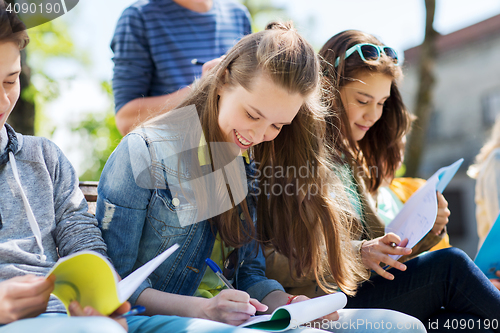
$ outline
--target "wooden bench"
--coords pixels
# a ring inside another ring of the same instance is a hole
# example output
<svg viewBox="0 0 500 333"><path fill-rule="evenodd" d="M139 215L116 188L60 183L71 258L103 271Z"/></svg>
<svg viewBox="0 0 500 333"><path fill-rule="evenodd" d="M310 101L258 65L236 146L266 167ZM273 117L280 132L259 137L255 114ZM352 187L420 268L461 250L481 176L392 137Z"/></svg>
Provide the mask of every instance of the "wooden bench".
<svg viewBox="0 0 500 333"><path fill-rule="evenodd" d="M91 213L95 215L96 209L97 193L98 181L84 181L86 182L81 182L80 181L79 186L83 193L88 203L89 209L88 208L89 213Z"/></svg>

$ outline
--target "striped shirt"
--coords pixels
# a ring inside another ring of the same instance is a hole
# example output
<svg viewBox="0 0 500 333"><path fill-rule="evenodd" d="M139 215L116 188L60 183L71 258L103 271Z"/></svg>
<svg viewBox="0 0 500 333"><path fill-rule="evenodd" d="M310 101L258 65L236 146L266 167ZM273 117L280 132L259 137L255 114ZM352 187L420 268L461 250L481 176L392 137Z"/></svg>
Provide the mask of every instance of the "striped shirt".
<svg viewBox="0 0 500 333"><path fill-rule="evenodd" d="M197 58L201 63L217 58L226 53L243 35L251 33L249 14L244 6L231 0L214 0L212 8L208 12L202 13L194 12L179 5L172 0L139 0L124 11L118 22L111 45L114 55L113 91L115 98L115 113L128 102L139 97L158 96L172 93L191 84L195 78L201 76L201 65L192 65L191 60Z"/></svg>

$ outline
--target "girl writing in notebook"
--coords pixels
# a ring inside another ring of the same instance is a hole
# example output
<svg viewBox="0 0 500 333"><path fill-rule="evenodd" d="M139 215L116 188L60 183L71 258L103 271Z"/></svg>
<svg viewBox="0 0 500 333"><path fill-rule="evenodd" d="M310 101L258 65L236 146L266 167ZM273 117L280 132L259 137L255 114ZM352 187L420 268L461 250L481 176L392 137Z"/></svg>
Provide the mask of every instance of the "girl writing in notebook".
<svg viewBox="0 0 500 333"><path fill-rule="evenodd" d="M348 300L347 308L370 307L393 309L415 316L427 325L439 321L441 329L448 319L457 319L491 320L497 318L500 301L500 294L490 283L465 253L455 248L431 252L415 259L404 262L408 258L428 249L439 242L444 233L449 213L445 199L438 193L438 216L432 229L426 237L412 249L405 248L406 242L394 234L384 234L384 224L377 215L372 196L385 178L392 178L402 157L401 140L410 128L410 118L397 87L397 79L402 75L397 53L371 35L358 31L350 30L334 35L320 50L323 74L325 79L324 98L329 108L327 138L332 148L332 157L337 158L338 172L346 184L354 216L362 224L363 234L359 241L354 242L366 267L375 273L369 281L361 284L356 296ZM272 253L268 258L268 275L282 281L285 287L290 279L281 273L284 259ZM315 284L299 284L290 282L289 293L304 292L311 297L319 294ZM404 255L400 261L393 260L389 255ZM383 265L394 267L384 271Z"/></svg>
<svg viewBox="0 0 500 333"><path fill-rule="evenodd" d="M325 130L324 111L319 100L320 64L312 48L290 25L274 23L264 31L243 37L208 76L202 79L178 109L152 119L126 136L107 162L100 179L96 214L108 247L108 252L121 276L125 276L175 242L182 247L165 261L135 293L129 301L146 306L147 314L165 314L205 318L237 325L242 323L257 312L271 311L279 306L308 299L287 294L279 283L265 277L265 262L259 242L269 244L289 258L298 276L312 273L323 288L331 290L332 286L324 277L333 276L338 286L348 294L354 294L358 283L366 274L355 252L349 245L351 230L346 224L339 202L329 195L335 191L342 193L344 188L332 172L323 140ZM225 267L227 276L238 290L221 290L221 282L204 264L207 257ZM371 311L376 318L418 324L413 318L391 311ZM325 319L339 319L338 313L333 313Z"/></svg>

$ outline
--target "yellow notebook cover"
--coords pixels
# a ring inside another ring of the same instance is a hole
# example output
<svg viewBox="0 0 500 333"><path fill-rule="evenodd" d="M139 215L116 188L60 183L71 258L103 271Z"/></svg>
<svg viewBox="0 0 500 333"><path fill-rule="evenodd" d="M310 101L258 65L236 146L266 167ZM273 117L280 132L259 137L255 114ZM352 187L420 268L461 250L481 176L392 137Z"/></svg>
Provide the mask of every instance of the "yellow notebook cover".
<svg viewBox="0 0 500 333"><path fill-rule="evenodd" d="M165 260L180 246L176 244L171 247L136 270L124 279L118 282L119 278L115 270L109 261L101 255L95 252L89 251L83 251L61 258L46 276L56 275L55 286L52 294L62 301L69 315L68 306L73 300L77 300L82 307L88 306L92 307L104 315L109 315L115 311L119 306L125 302L146 278Z"/></svg>

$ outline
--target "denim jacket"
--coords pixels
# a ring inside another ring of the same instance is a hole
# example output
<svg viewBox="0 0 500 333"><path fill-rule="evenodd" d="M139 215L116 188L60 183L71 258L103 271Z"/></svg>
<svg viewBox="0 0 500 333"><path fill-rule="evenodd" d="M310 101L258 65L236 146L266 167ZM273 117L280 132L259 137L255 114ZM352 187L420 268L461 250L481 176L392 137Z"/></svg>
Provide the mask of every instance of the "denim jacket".
<svg viewBox="0 0 500 333"><path fill-rule="evenodd" d="M187 221L194 218L196 207L187 202L173 202L168 185L163 188L148 189L138 185L134 176L134 165L144 163L158 166L162 172L173 174L175 169L189 174L189 166L182 165L179 170L172 160L159 159L158 152L174 146L183 140L181 132L171 133L167 130L153 130L142 128L127 135L110 157L102 173L99 184L96 216L108 247L108 253L121 277L125 277L142 265L177 242L181 247L155 270L141 285L129 300L133 305L144 289L153 288L161 291L183 295L193 295L197 289L207 268L204 260L210 257L215 241L214 227L206 220L192 224L180 223L180 219ZM239 249L239 259L234 282L236 288L247 292L252 297L261 300L272 291L285 289L276 281L265 278L265 260L260 245L257 255L255 249L256 243L252 242ZM255 224L256 209L255 198L248 194L247 200L249 210ZM246 171L250 172L252 168L246 164Z"/></svg>

